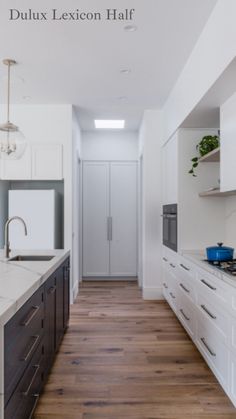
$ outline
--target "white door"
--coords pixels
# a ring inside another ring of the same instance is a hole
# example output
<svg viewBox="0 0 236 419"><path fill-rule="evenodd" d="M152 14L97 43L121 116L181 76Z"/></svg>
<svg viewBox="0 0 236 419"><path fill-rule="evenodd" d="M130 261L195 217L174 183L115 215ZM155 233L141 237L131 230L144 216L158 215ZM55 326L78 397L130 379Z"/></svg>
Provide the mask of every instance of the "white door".
<svg viewBox="0 0 236 419"><path fill-rule="evenodd" d="M133 162L122 163L96 162L85 162L83 165L83 277L96 276L137 276L137 164Z"/></svg>
<svg viewBox="0 0 236 419"><path fill-rule="evenodd" d="M112 235L110 243L110 274L114 276L137 276L137 163L111 163L110 182L110 214L112 221Z"/></svg>
<svg viewBox="0 0 236 419"><path fill-rule="evenodd" d="M103 162L84 162L83 167L83 276L105 276L109 275L109 241L107 235L107 225L109 214L109 163Z"/></svg>

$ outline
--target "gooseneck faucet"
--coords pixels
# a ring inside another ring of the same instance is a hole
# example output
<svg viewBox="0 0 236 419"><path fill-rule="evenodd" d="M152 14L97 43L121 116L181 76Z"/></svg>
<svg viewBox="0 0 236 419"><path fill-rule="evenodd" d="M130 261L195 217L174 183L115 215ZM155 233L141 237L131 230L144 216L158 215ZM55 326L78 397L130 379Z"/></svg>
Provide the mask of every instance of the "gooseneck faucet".
<svg viewBox="0 0 236 419"><path fill-rule="evenodd" d="M15 216L8 219L5 225L5 247L4 245L5 253L5 257L8 258L9 258L11 250L10 248L9 235L9 225L13 220L17 220L23 223L25 235L27 235L27 227L25 222L22 218L18 216Z"/></svg>

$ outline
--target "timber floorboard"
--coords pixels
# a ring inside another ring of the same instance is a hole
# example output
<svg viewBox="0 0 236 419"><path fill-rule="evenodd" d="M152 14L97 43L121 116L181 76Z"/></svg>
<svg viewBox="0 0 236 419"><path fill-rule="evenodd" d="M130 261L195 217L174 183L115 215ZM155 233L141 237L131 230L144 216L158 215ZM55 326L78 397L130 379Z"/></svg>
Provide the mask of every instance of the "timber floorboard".
<svg viewBox="0 0 236 419"><path fill-rule="evenodd" d="M83 282L76 303L72 306L69 327L61 345L43 394L40 399L33 419L186 419L236 419L236 410L224 392L211 371L166 302L162 301L156 302L142 300L141 293L136 282L104 282Z"/></svg>

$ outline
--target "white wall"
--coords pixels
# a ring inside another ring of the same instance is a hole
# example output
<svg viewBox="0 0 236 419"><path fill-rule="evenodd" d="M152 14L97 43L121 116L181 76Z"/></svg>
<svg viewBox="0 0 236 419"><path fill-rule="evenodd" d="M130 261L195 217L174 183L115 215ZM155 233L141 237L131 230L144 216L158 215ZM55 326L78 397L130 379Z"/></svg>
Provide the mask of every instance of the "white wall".
<svg viewBox="0 0 236 419"><path fill-rule="evenodd" d="M82 132L82 156L83 160L122 160L138 160L138 132L129 131L131 132L123 131L98 131L94 132Z"/></svg>
<svg viewBox="0 0 236 419"><path fill-rule="evenodd" d="M80 191L81 186L80 171L81 147L81 133L76 112L73 107L72 116L72 155L73 177L73 190L72 201L73 223L73 231L72 235L73 239L73 244L72 248L73 256L73 264L72 268L73 276L72 274L73 281L72 285L73 301L78 292L80 276L81 266L80 267L81 259L81 251L82 253L81 240L80 213L81 207L80 200L81 196Z"/></svg>
<svg viewBox="0 0 236 419"><path fill-rule="evenodd" d="M142 253L143 292L144 299L162 299L161 275L162 231L162 221L161 217L162 211L162 206L161 202L162 198L161 165L162 120L162 115L160 111L146 111L144 116L139 135L139 152L143 157L143 176L142 185L143 197L142 220L142 236L143 240Z"/></svg>
<svg viewBox="0 0 236 419"><path fill-rule="evenodd" d="M171 92L163 108L164 128L164 134L163 138L164 142L172 135L190 113L235 57L236 53L236 27L235 23L236 9L236 0L218 0L216 5L188 60L174 87Z"/></svg>

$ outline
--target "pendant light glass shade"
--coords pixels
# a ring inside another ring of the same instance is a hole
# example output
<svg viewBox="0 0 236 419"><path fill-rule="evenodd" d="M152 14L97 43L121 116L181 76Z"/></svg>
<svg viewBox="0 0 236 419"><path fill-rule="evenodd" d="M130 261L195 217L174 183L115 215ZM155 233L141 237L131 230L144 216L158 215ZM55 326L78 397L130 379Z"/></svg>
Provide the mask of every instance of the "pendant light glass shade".
<svg viewBox="0 0 236 419"><path fill-rule="evenodd" d="M22 134L17 126L10 122L9 116L10 104L10 66L17 63L13 60L7 59L2 62L8 66L8 86L7 109L7 122L0 125L0 158L2 159L9 160L20 159L24 153L26 148L27 143L25 138L23 134Z"/></svg>

